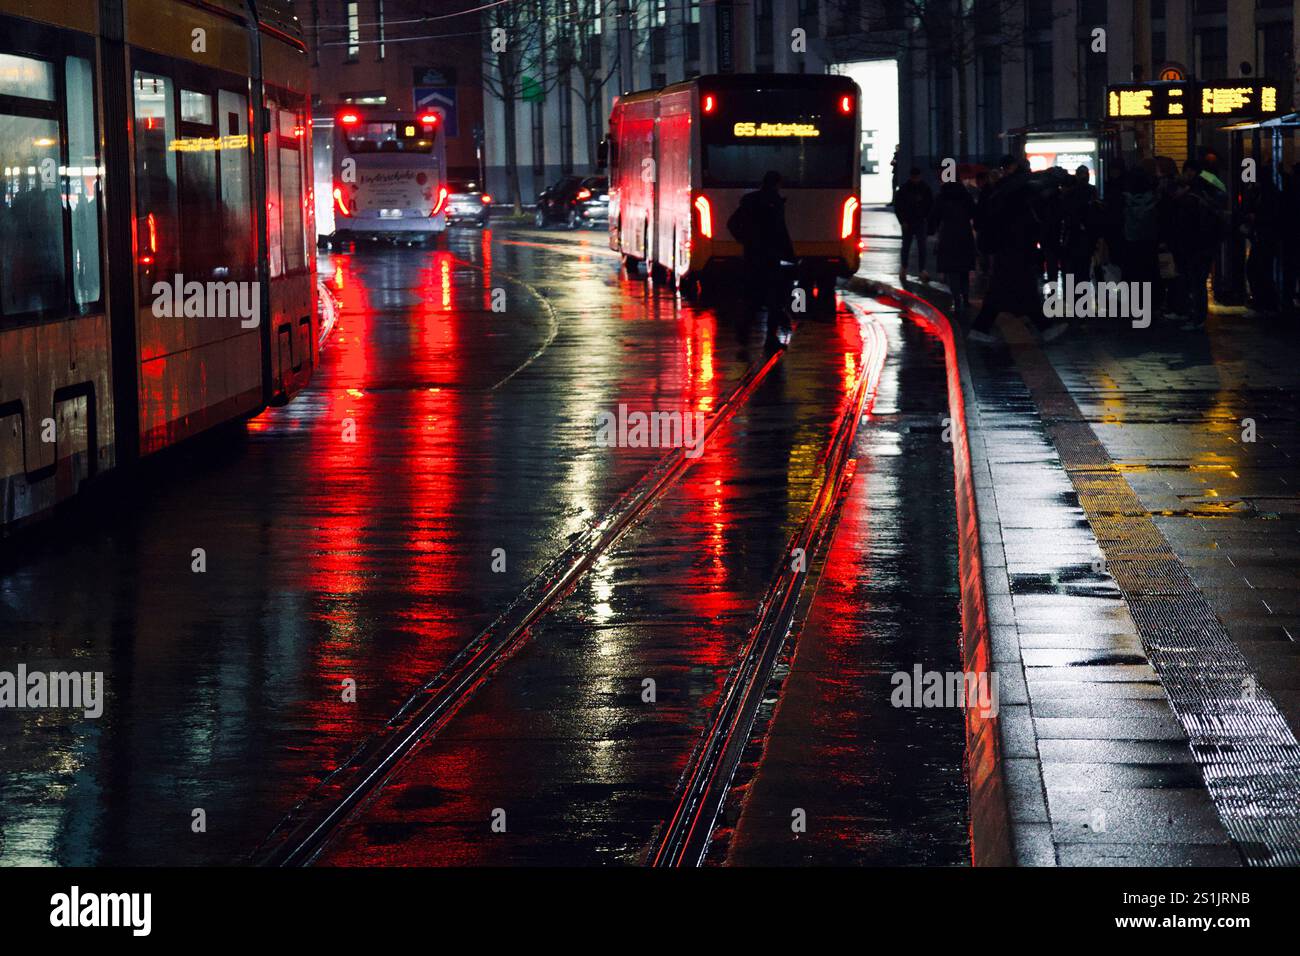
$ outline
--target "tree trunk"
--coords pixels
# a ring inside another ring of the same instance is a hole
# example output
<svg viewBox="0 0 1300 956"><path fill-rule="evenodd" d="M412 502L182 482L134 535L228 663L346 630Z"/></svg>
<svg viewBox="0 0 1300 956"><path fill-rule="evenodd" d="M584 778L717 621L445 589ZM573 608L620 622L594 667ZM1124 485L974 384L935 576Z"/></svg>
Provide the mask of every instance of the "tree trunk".
<svg viewBox="0 0 1300 956"><path fill-rule="evenodd" d="M512 88L507 87L502 90L504 133L509 196L516 218L522 214L521 191L520 187L517 155L516 106Z"/></svg>

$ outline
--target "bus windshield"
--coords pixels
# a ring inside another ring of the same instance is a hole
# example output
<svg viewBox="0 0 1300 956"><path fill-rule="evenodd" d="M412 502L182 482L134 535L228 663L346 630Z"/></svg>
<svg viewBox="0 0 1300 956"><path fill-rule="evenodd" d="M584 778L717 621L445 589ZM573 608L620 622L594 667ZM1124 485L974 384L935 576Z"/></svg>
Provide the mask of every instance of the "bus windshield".
<svg viewBox="0 0 1300 956"><path fill-rule="evenodd" d="M756 188L767 170L780 172L784 186L795 188L851 187L855 184L854 153L856 130L853 116L839 111L837 95L794 89L727 90L705 95L705 107L701 116L702 176L705 187Z"/></svg>
<svg viewBox="0 0 1300 956"><path fill-rule="evenodd" d="M400 121L393 122L365 121L343 129L349 151L353 153L429 153L433 150L434 130L417 123Z"/></svg>

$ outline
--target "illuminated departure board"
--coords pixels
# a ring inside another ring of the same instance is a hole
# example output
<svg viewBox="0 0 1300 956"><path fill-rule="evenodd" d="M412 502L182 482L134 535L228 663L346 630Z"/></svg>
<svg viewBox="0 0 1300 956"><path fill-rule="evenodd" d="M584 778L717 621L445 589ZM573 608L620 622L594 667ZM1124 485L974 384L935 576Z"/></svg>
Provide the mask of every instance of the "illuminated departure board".
<svg viewBox="0 0 1300 956"><path fill-rule="evenodd" d="M1267 116L1278 113L1278 86L1267 82L1242 80L1238 81L1186 82L1168 82L1109 86L1107 93L1107 117L1111 119L1154 120L1206 118L1233 118Z"/></svg>

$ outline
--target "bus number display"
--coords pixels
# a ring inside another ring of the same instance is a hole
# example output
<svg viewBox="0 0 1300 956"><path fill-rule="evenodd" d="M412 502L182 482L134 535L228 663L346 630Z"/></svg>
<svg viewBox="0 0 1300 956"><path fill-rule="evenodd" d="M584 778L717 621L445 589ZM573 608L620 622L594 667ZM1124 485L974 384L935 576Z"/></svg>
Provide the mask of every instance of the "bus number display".
<svg viewBox="0 0 1300 956"><path fill-rule="evenodd" d="M820 131L814 124L802 123L738 122L733 125L733 134L737 137L815 137L820 135Z"/></svg>

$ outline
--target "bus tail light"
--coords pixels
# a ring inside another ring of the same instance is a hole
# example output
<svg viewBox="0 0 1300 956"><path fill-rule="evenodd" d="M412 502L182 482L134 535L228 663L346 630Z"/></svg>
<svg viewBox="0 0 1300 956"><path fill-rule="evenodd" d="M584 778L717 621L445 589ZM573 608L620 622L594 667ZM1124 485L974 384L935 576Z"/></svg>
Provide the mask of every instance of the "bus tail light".
<svg viewBox="0 0 1300 956"><path fill-rule="evenodd" d="M716 107L716 100L714 94L706 94L703 99L702 110L706 114L715 112Z"/></svg>
<svg viewBox="0 0 1300 956"><path fill-rule="evenodd" d="M344 199L341 188L337 187L333 189L333 195L337 210L343 217L351 217L351 212Z"/></svg>
<svg viewBox="0 0 1300 956"><path fill-rule="evenodd" d="M445 186L439 187L437 198L430 212L430 217L435 217L441 213L449 195L448 190Z"/></svg>
<svg viewBox="0 0 1300 956"><path fill-rule="evenodd" d="M843 95L840 100L839 106L841 113L848 115L852 113L853 107L853 101L852 97L848 95Z"/></svg>
<svg viewBox="0 0 1300 956"><path fill-rule="evenodd" d="M710 201L703 195L698 195L694 201L694 207L698 213L700 234L707 238L712 238L713 234L712 213Z"/></svg>
<svg viewBox="0 0 1300 956"><path fill-rule="evenodd" d="M847 239L853 236L857 231L857 215L860 205L858 198L850 196L845 200L842 207L841 228L841 239Z"/></svg>

